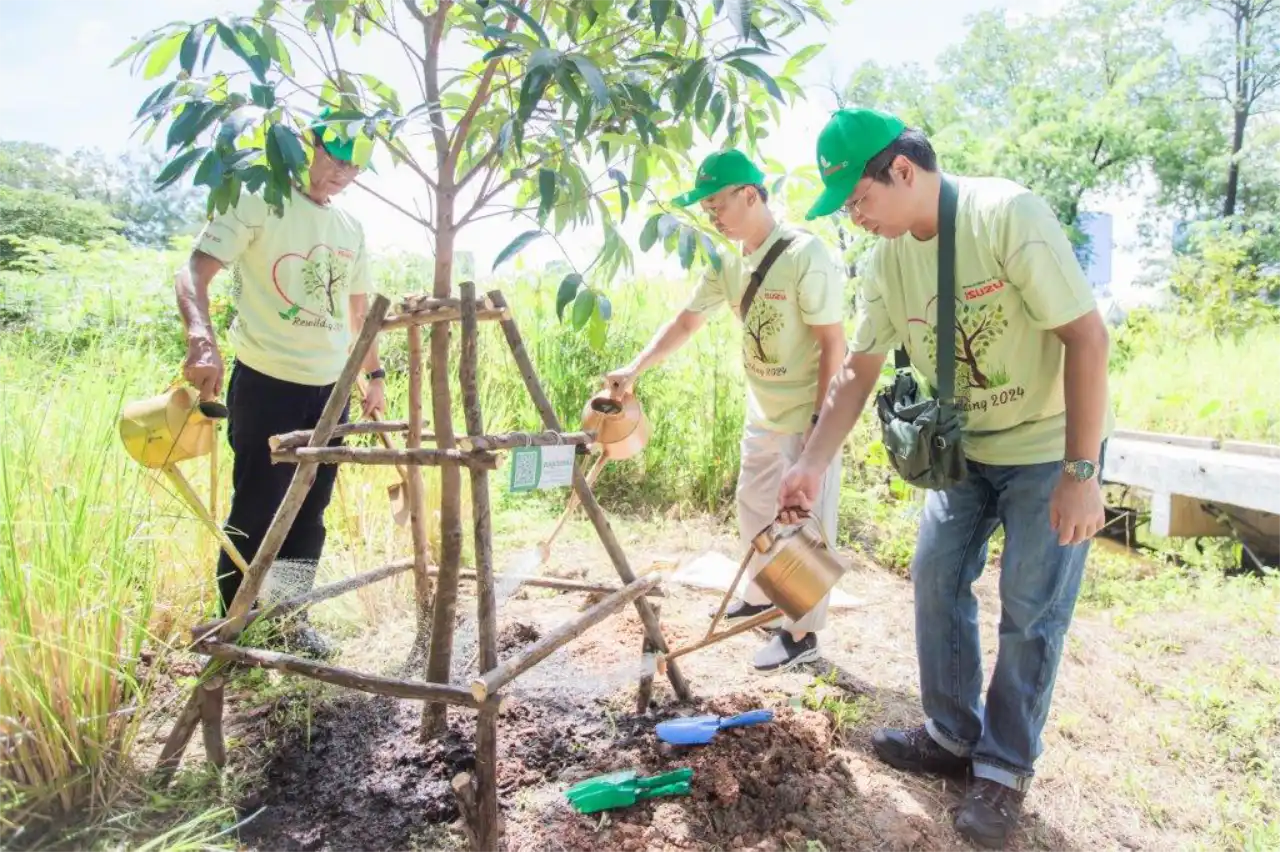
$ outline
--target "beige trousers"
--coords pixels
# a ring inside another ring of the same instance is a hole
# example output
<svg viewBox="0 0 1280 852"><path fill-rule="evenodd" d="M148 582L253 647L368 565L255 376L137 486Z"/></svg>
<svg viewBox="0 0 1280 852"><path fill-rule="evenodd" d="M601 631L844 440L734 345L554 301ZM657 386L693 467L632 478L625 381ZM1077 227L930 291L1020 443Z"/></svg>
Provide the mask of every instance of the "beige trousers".
<svg viewBox="0 0 1280 852"><path fill-rule="evenodd" d="M800 456L803 435L774 432L747 424L741 442L741 464L736 493L741 547L740 554L744 554L752 539L777 517L780 508L776 502L782 478ZM841 455L839 451L823 476L819 494L813 509L832 545L836 536L841 472ZM825 628L829 601L829 594L797 623L784 618L784 628L796 631L817 631ZM748 604L757 605L770 603L762 590L752 581L748 585L743 597ZM758 553L748 566L747 577L753 580L762 567Z"/></svg>

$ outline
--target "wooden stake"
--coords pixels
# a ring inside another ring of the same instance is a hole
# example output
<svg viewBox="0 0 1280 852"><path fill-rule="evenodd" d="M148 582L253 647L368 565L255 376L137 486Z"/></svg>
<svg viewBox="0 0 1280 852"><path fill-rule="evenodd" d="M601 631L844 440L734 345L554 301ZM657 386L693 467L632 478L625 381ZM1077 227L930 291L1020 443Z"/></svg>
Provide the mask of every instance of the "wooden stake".
<svg viewBox="0 0 1280 852"><path fill-rule="evenodd" d="M636 705L636 714L642 716L647 714L652 697L653 677L653 671L647 671L640 677ZM642 637L642 659L649 655L657 653L657 649L653 645L647 634ZM661 604L654 604L653 609L656 617L660 619L661 611Z"/></svg>
<svg viewBox="0 0 1280 852"><path fill-rule="evenodd" d="M464 772L455 776L451 782L451 787L458 805L462 820L464 831L467 836L468 844L472 850L483 850L487 848L480 842L479 825L480 820L478 799L475 780L471 773Z"/></svg>
<svg viewBox="0 0 1280 852"><path fill-rule="evenodd" d="M669 667L674 659L718 642L768 623L782 615L781 610L775 607L759 614L721 633L706 637L698 642L673 650L661 656L660 670L663 666Z"/></svg>
<svg viewBox="0 0 1280 852"><path fill-rule="evenodd" d="M189 693L185 704L174 724L163 746L155 768L156 777L162 784L166 783L179 764L187 746L202 718L203 698L202 682L220 668L222 664L214 659L206 663L199 676L197 684Z"/></svg>
<svg viewBox="0 0 1280 852"><path fill-rule="evenodd" d="M623 582L629 584L635 581L635 575L607 520L582 472L574 467L574 488ZM561 432L561 426L553 408L545 395L514 320L508 319L501 322L503 331L530 395L541 414L545 427ZM667 646L656 617L648 601L641 596L635 599L636 608L648 634L656 647L663 653ZM666 673L678 698L683 701L691 700L692 692L678 667L673 664L667 666ZM490 291L489 298L498 307L505 310L507 305L500 291Z"/></svg>
<svg viewBox="0 0 1280 852"><path fill-rule="evenodd" d="M373 570L352 576L282 600L264 610L260 609L251 610L246 619L246 627L259 619L278 620L298 610L397 575L413 568L412 557L389 563ZM193 641L198 642L207 638L226 622L225 618L202 623L191 629Z"/></svg>
<svg viewBox="0 0 1280 852"><path fill-rule="evenodd" d="M223 732L223 707L225 678L221 675L216 675L208 682L198 689L201 700L201 716L203 740L207 757L212 764L220 769L226 765L226 750Z"/></svg>
<svg viewBox="0 0 1280 852"><path fill-rule="evenodd" d="M409 465L407 479L413 549L412 561L415 581L416 633L411 657L424 658L430 635L430 613L432 601L432 583L427 573L428 553L430 546L427 528L424 485L420 469L415 465ZM409 369L409 419L407 426L406 446L410 449L420 449L423 419L422 404L422 383L423 353L421 328L413 325L408 331Z"/></svg>
<svg viewBox="0 0 1280 852"><path fill-rule="evenodd" d="M399 465L445 467L455 467L462 466L494 471L498 466L498 457L486 452L407 447L403 449L348 447L305 447L279 451L271 454L272 463L348 463L372 465Z"/></svg>
<svg viewBox="0 0 1280 852"><path fill-rule="evenodd" d="M275 559L316 477L317 465L313 462L301 462L297 466L288 489L227 612L227 621L218 637L224 641L232 639L242 631L247 614L257 597L268 570ZM370 304L363 328L354 344L343 371L336 382L313 432L309 446L318 447L326 445L338 420L347 404L364 359L377 334L390 303L385 296L377 295Z"/></svg>
<svg viewBox="0 0 1280 852"><path fill-rule="evenodd" d="M338 425L331 434L331 438L370 434L390 434L407 433L410 427L408 421L402 420L393 421L379 420L361 420ZM272 436L268 440L269 450L273 452L307 446L314 430L298 430ZM432 440L434 436L426 431L421 434L422 439Z"/></svg>
<svg viewBox="0 0 1280 852"><path fill-rule="evenodd" d="M457 308L447 307L437 309L399 313L390 317L384 322L383 329L388 330L406 327L420 326L434 324L447 324L461 319L461 311ZM486 309L477 311L477 319L481 321L500 321L508 317L508 313L498 310Z"/></svg>
<svg viewBox="0 0 1280 852"><path fill-rule="evenodd" d="M726 610L734 590L745 572L756 550L752 543L748 549L733 580L726 591L704 637L711 637L715 629Z"/></svg>
<svg viewBox="0 0 1280 852"><path fill-rule="evenodd" d="M440 486L440 510L441 552L438 559L439 569L435 593L426 681L448 682L450 678L453 642L456 619L457 588L462 546L460 472L456 466L441 467ZM455 448L453 427L449 362L451 325L445 321L431 326L431 387L433 414L439 449L450 450ZM447 706L441 702L424 705L421 736L425 742L443 732L447 725ZM436 297L447 297L448 293L438 291L448 287L448 278L442 276L444 257L437 256Z"/></svg>
<svg viewBox="0 0 1280 852"><path fill-rule="evenodd" d="M458 446L465 450L496 451L528 446L580 445L588 445L595 441L595 433L591 431L583 431L570 433L548 432L537 433L516 432L494 435L465 436L458 439Z"/></svg>
<svg viewBox="0 0 1280 852"><path fill-rule="evenodd" d="M563 624L543 636L518 657L509 658L472 681L471 690L477 701L482 701L494 694L503 686L528 670L563 646L582 635L587 630L615 613L633 601L640 600L646 592L661 582L662 575L655 572L630 583L625 587L611 594L570 621ZM652 606L647 609L652 614Z"/></svg>
<svg viewBox="0 0 1280 852"><path fill-rule="evenodd" d="M451 685L398 679L364 673L287 654L238 646L207 639L196 647L199 652L218 659L248 666L277 670L364 692L409 699L439 701L477 710L482 706L467 689ZM496 707L498 702L494 701L491 706Z"/></svg>
<svg viewBox="0 0 1280 852"><path fill-rule="evenodd" d="M473 543L477 577L477 620L480 671L488 671L498 665L495 589L488 471L472 467L470 472L473 509ZM497 713L484 709L477 719L476 748L476 777L479 802L476 836L480 850L498 850L499 844L497 789ZM475 283L468 281L460 284L462 339L460 357L460 375L466 424L469 435L480 441L484 431L478 392L477 337Z"/></svg>

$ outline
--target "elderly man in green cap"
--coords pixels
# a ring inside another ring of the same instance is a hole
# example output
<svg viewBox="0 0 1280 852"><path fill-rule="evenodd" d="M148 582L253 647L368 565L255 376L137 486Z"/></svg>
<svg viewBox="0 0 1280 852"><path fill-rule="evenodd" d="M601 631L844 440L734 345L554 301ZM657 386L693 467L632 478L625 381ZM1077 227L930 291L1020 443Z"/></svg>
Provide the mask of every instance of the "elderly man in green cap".
<svg viewBox="0 0 1280 852"><path fill-rule="evenodd" d="M352 161L354 141L341 139L325 127L323 113L308 134L313 156L304 181L284 203L283 215L274 215L261 197L243 191L237 204L208 222L196 240L189 259L176 276L176 296L189 344L183 374L208 400L222 395L225 368L209 314L209 285L219 270L232 265L231 295L236 314L228 336L236 354L227 385L228 439L234 454L232 499L225 530L247 561L251 562L293 476L293 465L271 463L267 438L276 434L314 427L348 356L349 348L364 320L370 287L369 254L362 226L354 217L333 205L333 199L350 185L361 169ZM279 553L277 568L287 563L290 584L312 585L326 536L323 518L336 479L336 465L323 465ZM369 382L362 406L366 416L383 408L383 376L375 344L364 363ZM286 636L291 646L314 656L329 656L333 648L304 621L295 623ZM216 569L221 612L230 606L243 577L224 552Z"/></svg>
<svg viewBox="0 0 1280 852"><path fill-rule="evenodd" d="M743 548L778 515L775 499L783 471L797 459L816 422L817 411L845 354L843 275L820 239L777 220L769 208L763 172L742 153L731 149L710 154L699 167L694 188L674 200L680 207L698 203L719 233L740 246L741 254L724 258L720 271L709 267L685 307L661 329L631 363L607 376L615 394L629 394L638 377L682 347L714 311L726 304L742 325L742 354L746 377L747 403L737 493L739 531ZM818 658L817 631L824 627L828 602L826 597L799 622L784 621L754 658L755 669L765 672L779 671ZM813 511L829 537L835 535L841 463L835 456L823 466ZM725 616L731 620L745 619L766 611L772 604L753 581L740 599L733 601ZM760 566L753 563L748 575L753 579Z"/></svg>
<svg viewBox="0 0 1280 852"><path fill-rule="evenodd" d="M962 454L951 476L928 489L911 572L914 583L916 636L924 722L915 728L877 730L872 746L884 762L912 771L974 776L955 826L967 838L992 848L1002 846L1019 818L1041 748L1042 733L1091 538L1104 522L1099 472L1112 423L1107 384L1108 336L1091 291L1062 226L1043 199L1008 179L944 176L928 138L891 115L864 108L837 111L819 136L816 155L826 188L809 217L845 210L857 225L880 237L863 265L853 349L824 404L814 436L782 484L782 504L807 506L821 488L822 471L864 408L888 354L898 349L934 388L943 386L938 367L940 256L953 255L954 300L954 398L940 401L959 411ZM1001 608L998 655L984 704L977 602L971 587L985 567L988 541L999 526L1004 532L999 585ZM954 240L945 222L954 210Z"/></svg>

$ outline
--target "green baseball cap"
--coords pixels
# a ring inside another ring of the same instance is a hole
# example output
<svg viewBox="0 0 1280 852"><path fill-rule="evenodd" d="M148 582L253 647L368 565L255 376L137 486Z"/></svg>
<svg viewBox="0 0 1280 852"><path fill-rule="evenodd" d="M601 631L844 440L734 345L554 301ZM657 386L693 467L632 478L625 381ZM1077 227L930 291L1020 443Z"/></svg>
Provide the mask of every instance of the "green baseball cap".
<svg viewBox="0 0 1280 852"><path fill-rule="evenodd" d="M825 189L806 215L807 220L832 214L841 208L862 176L868 162L892 143L907 127L897 116L871 109L842 109L835 112L821 132L817 144L817 161Z"/></svg>
<svg viewBox="0 0 1280 852"><path fill-rule="evenodd" d="M728 187L744 185L758 185L764 183L764 173L741 152L734 148L713 153L705 158L699 167L694 188L674 199L673 203L682 207L687 206Z"/></svg>

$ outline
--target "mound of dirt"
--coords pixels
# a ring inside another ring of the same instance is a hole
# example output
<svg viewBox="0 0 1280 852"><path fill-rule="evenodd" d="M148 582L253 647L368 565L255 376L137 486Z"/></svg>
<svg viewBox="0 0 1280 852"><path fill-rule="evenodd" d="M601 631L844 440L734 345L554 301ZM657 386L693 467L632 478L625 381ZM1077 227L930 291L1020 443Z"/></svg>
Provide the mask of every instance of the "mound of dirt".
<svg viewBox="0 0 1280 852"><path fill-rule="evenodd" d="M508 827L508 852L550 848L644 850L741 849L804 848L806 840L821 840L829 849L854 848L875 842L864 822L848 812L848 798L856 794L848 767L833 749L833 731L829 719L821 713L785 708L777 710L772 723L720 732L709 746L674 747L657 740L652 720L644 722L628 746L603 752L606 759L582 765L579 772L559 778L562 790L582 778L633 766L648 775L688 766L694 770L690 796L657 799L603 815L579 815L559 796L539 813ZM731 696L709 702L697 712L729 715L762 706L745 696Z"/></svg>

